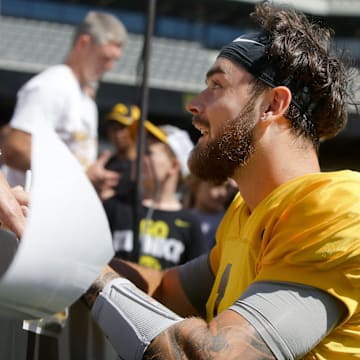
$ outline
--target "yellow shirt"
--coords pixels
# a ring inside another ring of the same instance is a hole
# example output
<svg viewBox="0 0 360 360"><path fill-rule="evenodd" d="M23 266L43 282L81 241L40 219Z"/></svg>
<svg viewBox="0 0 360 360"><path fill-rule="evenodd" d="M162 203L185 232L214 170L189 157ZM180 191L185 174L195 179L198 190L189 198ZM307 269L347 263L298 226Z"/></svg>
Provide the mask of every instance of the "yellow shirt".
<svg viewBox="0 0 360 360"><path fill-rule="evenodd" d="M216 276L215 282L207 304L207 312L208 320L231 306L251 283L265 280L294 282L319 288L331 294L342 301L348 309L348 315L345 321L341 324L316 346L304 359L349 359L360 358L360 174L352 171L340 171L306 175L283 184L270 194L250 213L240 195L236 196L219 227L217 234L217 242L210 255L211 266Z"/></svg>

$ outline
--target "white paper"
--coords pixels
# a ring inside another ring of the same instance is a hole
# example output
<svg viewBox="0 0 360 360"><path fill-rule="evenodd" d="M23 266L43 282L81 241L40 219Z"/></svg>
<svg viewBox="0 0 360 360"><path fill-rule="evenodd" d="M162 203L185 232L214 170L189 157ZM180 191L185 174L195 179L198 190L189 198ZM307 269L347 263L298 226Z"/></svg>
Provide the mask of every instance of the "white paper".
<svg viewBox="0 0 360 360"><path fill-rule="evenodd" d="M32 179L30 205L25 232L18 249L9 267L0 280L0 314L25 319L46 317L64 309L71 304L84 293L113 255L112 241L107 219L100 200L79 163L52 130L46 128L32 135Z"/></svg>

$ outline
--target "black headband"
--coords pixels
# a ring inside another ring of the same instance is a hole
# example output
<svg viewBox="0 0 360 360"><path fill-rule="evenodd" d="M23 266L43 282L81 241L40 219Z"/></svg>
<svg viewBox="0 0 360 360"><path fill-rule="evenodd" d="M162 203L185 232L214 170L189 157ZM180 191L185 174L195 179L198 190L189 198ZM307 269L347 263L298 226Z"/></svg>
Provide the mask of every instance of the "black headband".
<svg viewBox="0 0 360 360"><path fill-rule="evenodd" d="M292 102L303 114L307 114L311 113L310 99L309 94L306 94L306 87L305 86L301 94L297 94L292 83L294 80L290 78L278 80L276 75L281 74L280 65L271 61L268 52L270 45L270 40L268 35L263 32L258 32L256 33L247 34L237 38L232 42L222 48L218 56L227 58L232 61L239 64L254 76L266 84L271 87L282 86L282 85L288 87L292 92L293 97Z"/></svg>

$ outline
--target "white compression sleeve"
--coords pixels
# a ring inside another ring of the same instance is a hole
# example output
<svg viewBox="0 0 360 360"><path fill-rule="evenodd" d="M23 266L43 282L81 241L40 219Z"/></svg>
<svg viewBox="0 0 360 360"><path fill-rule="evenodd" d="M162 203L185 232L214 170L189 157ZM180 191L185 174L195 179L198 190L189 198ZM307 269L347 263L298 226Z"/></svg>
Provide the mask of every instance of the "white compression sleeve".
<svg viewBox="0 0 360 360"><path fill-rule="evenodd" d="M168 328L184 319L179 316L140 290L128 280L123 278L118 278L108 283L98 297L93 307L92 312L93 316L103 330L121 359L126 360L133 359L135 360L142 359L146 348L155 337Z"/></svg>

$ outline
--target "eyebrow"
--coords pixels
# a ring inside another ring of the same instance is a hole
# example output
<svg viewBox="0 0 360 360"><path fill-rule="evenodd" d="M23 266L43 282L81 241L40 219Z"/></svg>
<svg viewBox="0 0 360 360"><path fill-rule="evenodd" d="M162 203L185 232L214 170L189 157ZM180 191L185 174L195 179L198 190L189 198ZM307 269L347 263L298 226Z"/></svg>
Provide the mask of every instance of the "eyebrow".
<svg viewBox="0 0 360 360"><path fill-rule="evenodd" d="M212 76L219 73L221 74L225 74L225 71L219 66L218 66L211 68L206 74L206 79L207 79Z"/></svg>

